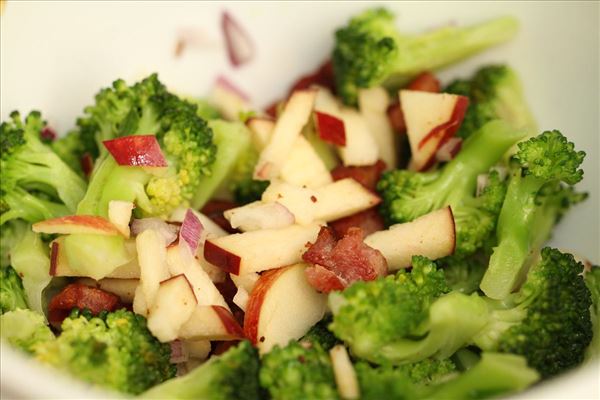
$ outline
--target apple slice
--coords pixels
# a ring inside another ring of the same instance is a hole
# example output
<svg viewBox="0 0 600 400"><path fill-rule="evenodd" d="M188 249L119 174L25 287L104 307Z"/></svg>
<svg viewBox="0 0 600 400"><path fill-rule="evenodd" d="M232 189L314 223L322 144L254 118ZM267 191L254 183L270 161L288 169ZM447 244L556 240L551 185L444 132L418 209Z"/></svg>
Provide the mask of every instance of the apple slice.
<svg viewBox="0 0 600 400"><path fill-rule="evenodd" d="M116 161L118 165L125 166L156 167L167 167L168 163L163 154L157 139L155 135L150 134L148 135L138 135L124 136L109 140L102 141L104 146Z"/></svg>
<svg viewBox="0 0 600 400"><path fill-rule="evenodd" d="M231 209L224 212L224 217L229 221L232 228L244 231L250 231L264 229L275 229L293 225L295 221L295 216L285 206L278 202L268 203L257 201L241 207Z"/></svg>
<svg viewBox="0 0 600 400"><path fill-rule="evenodd" d="M317 223L306 226L293 225L285 228L253 231L207 240L204 247L204 256L207 261L232 274L241 275L251 272L258 272L300 262L307 242L314 242L318 234L320 227Z"/></svg>
<svg viewBox="0 0 600 400"><path fill-rule="evenodd" d="M246 311L247 302L248 302L250 294L257 282L260 277L257 273L249 273L241 276L230 274L231 279L237 288L237 291L233 298L233 303L240 307L244 311Z"/></svg>
<svg viewBox="0 0 600 400"><path fill-rule="evenodd" d="M304 272L307 264L301 263L266 272L260 277L250 296L247 306L244 323L244 335L257 346L261 354L268 352L275 345L286 345L290 340L299 339L316 323L321 320L326 310L326 295L318 293L307 281Z"/></svg>
<svg viewBox="0 0 600 400"><path fill-rule="evenodd" d="M113 224L120 233L127 238L131 237L130 236L130 230L129 226L133 210L135 206L133 202L116 200L110 200L108 207L108 217L109 221Z"/></svg>
<svg viewBox="0 0 600 400"><path fill-rule="evenodd" d="M454 220L451 208L448 206L422 216L410 222L391 226L388 230L376 232L368 236L364 241L367 245L380 251L386 259L390 271L410 267L412 256L421 255L434 260L454 253L456 238Z"/></svg>
<svg viewBox="0 0 600 400"><path fill-rule="evenodd" d="M242 113L250 111L254 108L250 104L247 96L226 78L220 76L215 83L215 84L210 95L210 101L218 110L226 120L233 121L237 121Z"/></svg>
<svg viewBox="0 0 600 400"><path fill-rule="evenodd" d="M312 111L316 95L316 91L311 89L309 90L302 90L294 92L288 101L283 112L276 123L273 132L267 145L261 153L254 172L255 179L265 180L269 180L278 176L282 166L285 162L292 149L297 137L299 136L303 127L307 122Z"/></svg>
<svg viewBox="0 0 600 400"><path fill-rule="evenodd" d="M181 274L160 282L159 288L153 303L149 309L147 321L148 330L160 341L164 343L177 339L180 328L190 317L196 308L197 302L192 288L185 275Z"/></svg>
<svg viewBox="0 0 600 400"><path fill-rule="evenodd" d="M346 132L344 122L343 120L333 115L322 112L315 111L315 126L320 139L331 144L342 147L346 145Z"/></svg>
<svg viewBox="0 0 600 400"><path fill-rule="evenodd" d="M346 178L322 187L315 190L316 194L316 210L314 214L315 220L328 222L352 215L358 212L366 210L380 203L380 199L377 195L365 188L359 183L351 178Z"/></svg>
<svg viewBox="0 0 600 400"><path fill-rule="evenodd" d="M147 306L151 308L153 305L161 282L167 279L171 276L168 269L166 257L166 249L162 237L154 230L149 229L144 231L136 237L136 245L140 270L140 285L142 288Z"/></svg>
<svg viewBox="0 0 600 400"><path fill-rule="evenodd" d="M194 292L199 305L218 305L223 307L229 309L228 305L210 277L199 264L195 258L188 256L190 251L186 248L182 248L181 243L175 246L171 246L167 249L166 260L169 272L172 275L184 274L191 286Z"/></svg>
<svg viewBox="0 0 600 400"><path fill-rule="evenodd" d="M237 340L243 338L243 331L231 312L227 309L221 306L215 305L199 305L194 310L192 314L189 318L181 327L178 334L180 338L188 340Z"/></svg>
<svg viewBox="0 0 600 400"><path fill-rule="evenodd" d="M90 278L80 278L76 281L87 286L95 287L114 294L118 296L123 303L128 304L132 304L134 299L135 293L139 283L139 279L123 279L105 278L97 281Z"/></svg>
<svg viewBox="0 0 600 400"><path fill-rule="evenodd" d="M378 148L379 157L384 161L388 170L396 169L398 165L396 135L390 123L387 113L388 108L390 104L390 99L386 90L381 87L373 87L375 88L363 89L359 89L358 100L360 111L364 118L374 138Z"/></svg>
<svg viewBox="0 0 600 400"><path fill-rule="evenodd" d="M249 300L249 294L244 288L238 287L237 290L236 294L233 296L232 300L234 304L238 306L241 310L245 312L247 307L247 304Z"/></svg>
<svg viewBox="0 0 600 400"><path fill-rule="evenodd" d="M338 148L342 161L345 166L360 166L371 165L377 162L379 158L378 146L370 130L365 118L356 110L348 108L342 109L342 118L344 121L346 132L346 146Z"/></svg>
<svg viewBox="0 0 600 400"><path fill-rule="evenodd" d="M434 163L437 150L443 143L455 134L463 120L468 104L468 97L444 93L432 93L420 91L400 90L400 101L407 129L407 133L412 153L412 157L410 166L412 170L421 171L427 169Z"/></svg>
<svg viewBox="0 0 600 400"><path fill-rule="evenodd" d="M335 379L339 394L341 398L351 400L360 398L360 392L359 385L356 373L345 346L343 345L335 345L329 352L332 364Z"/></svg>
<svg viewBox="0 0 600 400"><path fill-rule="evenodd" d="M147 317L149 308L146 302L142 285L138 285L135 291L132 306L133 312L137 314L142 316Z"/></svg>
<svg viewBox="0 0 600 400"><path fill-rule="evenodd" d="M262 195L262 201L266 203L278 203L285 207L294 217L295 222L302 225L306 225L312 223L315 219L315 212L316 192L311 189L294 185L278 180L273 180Z"/></svg>
<svg viewBox="0 0 600 400"><path fill-rule="evenodd" d="M332 179L331 175L324 162L307 139L302 135L297 138L292 150L288 158L283 165L280 172L280 178L284 181L297 186L304 186L308 188L316 188L331 183Z"/></svg>
<svg viewBox="0 0 600 400"><path fill-rule="evenodd" d="M50 219L38 222L32 225L32 230L37 233L54 234L92 234L112 236L121 234L116 226L106 219L101 217L88 215L75 215L73 216L67 216Z"/></svg>
<svg viewBox="0 0 600 400"><path fill-rule="evenodd" d="M275 122L271 119L266 117L250 117L246 122L246 124L249 129L251 133L251 139L254 146L258 151L262 151L267 145L270 139L272 133L275 126Z"/></svg>

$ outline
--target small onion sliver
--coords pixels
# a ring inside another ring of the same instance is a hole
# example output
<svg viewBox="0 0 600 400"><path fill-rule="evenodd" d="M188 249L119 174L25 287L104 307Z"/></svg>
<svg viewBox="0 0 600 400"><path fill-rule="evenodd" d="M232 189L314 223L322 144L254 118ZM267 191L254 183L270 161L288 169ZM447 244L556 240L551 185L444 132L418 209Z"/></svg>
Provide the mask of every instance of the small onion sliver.
<svg viewBox="0 0 600 400"><path fill-rule="evenodd" d="M171 352L170 363L177 364L182 363L188 361L189 357L187 350L182 341L178 340L173 340L175 341L170 342Z"/></svg>
<svg viewBox="0 0 600 400"><path fill-rule="evenodd" d="M187 209L185 216L179 231L179 235L180 243L185 242L188 246L192 254L196 254L198 248L200 244L201 235L203 230L203 226L199 219L193 211L192 209Z"/></svg>
<svg viewBox="0 0 600 400"><path fill-rule="evenodd" d="M442 144L437 151L435 156L438 161L446 162L451 160L457 155L460 150L462 146L462 139L458 137L452 137Z"/></svg>
<svg viewBox="0 0 600 400"><path fill-rule="evenodd" d="M134 219L131 224L131 232L133 236L136 236L148 229L152 229L158 232L162 236L165 241L165 245L167 246L172 243L178 238L179 228L177 225L168 223L158 218L144 218L142 219Z"/></svg>
<svg viewBox="0 0 600 400"><path fill-rule="evenodd" d="M230 62L234 67L238 67L250 61L254 58L255 51L255 47L250 37L237 21L227 12L223 12L221 20L221 25Z"/></svg>

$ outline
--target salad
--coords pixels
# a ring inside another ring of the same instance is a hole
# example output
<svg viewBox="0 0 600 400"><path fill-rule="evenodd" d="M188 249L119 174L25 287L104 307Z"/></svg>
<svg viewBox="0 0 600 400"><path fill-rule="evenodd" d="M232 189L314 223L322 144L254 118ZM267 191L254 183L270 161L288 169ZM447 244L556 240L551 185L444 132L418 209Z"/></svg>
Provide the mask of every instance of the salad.
<svg viewBox="0 0 600 400"><path fill-rule="evenodd" d="M509 65L482 65L475 74L442 84L434 72L515 37L519 26L513 17L502 17L475 25L441 27L415 36L399 31L389 10L371 9L357 15L337 30L330 59L312 73L297 80L288 93L265 110L258 110L229 80L219 77L211 94L198 100L170 91L155 73L137 82L116 81L99 91L77 120L74 129L59 137L40 112L14 113L0 125L0 218L1 234L0 327L3 344L100 388L129 396L166 399L385 399L486 398L518 392L572 369L599 354L600 269L580 256L544 245L562 216L588 196L575 188L583 177L583 153L558 130L540 132L531 114L517 74ZM248 46L230 44L233 63L248 62Z"/></svg>

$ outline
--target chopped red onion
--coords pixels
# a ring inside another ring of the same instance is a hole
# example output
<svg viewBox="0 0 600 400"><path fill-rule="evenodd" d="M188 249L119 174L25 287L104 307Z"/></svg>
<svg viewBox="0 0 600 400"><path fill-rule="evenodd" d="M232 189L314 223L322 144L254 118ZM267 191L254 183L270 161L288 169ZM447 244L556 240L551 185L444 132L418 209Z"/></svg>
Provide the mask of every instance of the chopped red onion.
<svg viewBox="0 0 600 400"><path fill-rule="evenodd" d="M187 209L183 222L179 231L179 235L180 243L185 242L188 246L192 254L196 254L198 247L199 247L201 235L203 230L203 226L199 219L195 214L192 209Z"/></svg>
<svg viewBox="0 0 600 400"><path fill-rule="evenodd" d="M230 62L234 67L238 67L252 60L255 53L255 47L250 37L237 21L227 12L223 12L221 21L221 25L226 43L226 46Z"/></svg>
<svg viewBox="0 0 600 400"><path fill-rule="evenodd" d="M171 352L170 363L177 364L182 363L188 361L189 357L187 350L182 341L178 340L173 340L175 341L170 342Z"/></svg>
<svg viewBox="0 0 600 400"><path fill-rule="evenodd" d="M225 77L221 75L219 75L214 85L222 87L225 90L233 93L244 101L248 102L251 100L247 94Z"/></svg>
<svg viewBox="0 0 600 400"><path fill-rule="evenodd" d="M436 160L445 162L452 160L460 150L462 146L462 139L457 137L452 137L445 142L436 152Z"/></svg>
<svg viewBox="0 0 600 400"><path fill-rule="evenodd" d="M176 225L167 223L161 219L157 218L144 218L142 219L134 219L131 224L131 232L133 236L136 236L148 229L152 229L156 231L163 237L165 241L165 245L167 246L176 240L178 236L179 231L179 227Z"/></svg>

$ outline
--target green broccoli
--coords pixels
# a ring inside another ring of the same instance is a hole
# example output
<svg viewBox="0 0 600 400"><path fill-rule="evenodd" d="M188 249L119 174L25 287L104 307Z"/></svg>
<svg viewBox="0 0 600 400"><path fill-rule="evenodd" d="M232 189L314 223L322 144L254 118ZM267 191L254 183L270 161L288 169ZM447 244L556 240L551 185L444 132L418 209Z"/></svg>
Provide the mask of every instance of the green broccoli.
<svg viewBox="0 0 600 400"><path fill-rule="evenodd" d="M468 27L447 26L418 35L409 35L398 32L394 22L394 16L390 11L383 9L371 9L351 19L347 25L336 32L332 61L337 90L346 104L355 105L357 101L358 89L384 85L391 89L396 89L423 71L438 69L463 59L487 48L511 39L517 31L517 21L511 17L500 18Z"/></svg>
<svg viewBox="0 0 600 400"><path fill-rule="evenodd" d="M441 259L439 263L443 268L447 284L454 291L466 294L470 294L478 291L481 280L487 268L487 263L483 254L476 254L469 257L462 257L452 256Z"/></svg>
<svg viewBox="0 0 600 400"><path fill-rule="evenodd" d="M176 367L169 362L170 356L170 348L168 344L162 344L148 332L145 318L123 309L91 318L76 312L70 317L64 320L61 326L62 332L55 340L40 343L34 347L36 358L42 362L70 372L81 379L100 386L131 394L138 394L174 376Z"/></svg>
<svg viewBox="0 0 600 400"><path fill-rule="evenodd" d="M54 151L73 171L77 172L80 176L84 176L86 171L83 170L82 159L87 154L91 159L94 158L94 153L97 157L96 143L93 136L81 133L81 130L74 130L59 138L50 143L50 146Z"/></svg>
<svg viewBox="0 0 600 400"><path fill-rule="evenodd" d="M545 378L555 375L579 364L583 361L585 352L592 339L592 325L590 313L591 296L582 276L583 265L575 260L571 254L564 254L555 249L545 248L541 250L541 259L530 271L524 284L518 292L501 301L487 299L489 311L489 321L486 326L474 339L474 343L483 350L522 355L527 359L528 365L535 369Z"/></svg>
<svg viewBox="0 0 600 400"><path fill-rule="evenodd" d="M334 334L348 345L354 355L374 363L395 365L419 361L432 356L439 358L448 357L469 342L471 338L485 325L487 309L485 302L456 292L444 296L449 290L445 282L443 270L438 270L434 263L422 256L414 256L412 262L413 266L411 272L400 271L397 275L369 282L357 282L342 292L329 294L330 304L333 314L333 322L330 327Z"/></svg>
<svg viewBox="0 0 600 400"><path fill-rule="evenodd" d="M229 189L233 195L235 202L241 205L250 203L261 199L263 193L269 185L269 181L262 181L253 179L254 168L258 160L259 153L253 149L250 149L238 159L234 168L229 184Z"/></svg>
<svg viewBox="0 0 600 400"><path fill-rule="evenodd" d="M573 185L582 179L583 172L579 167L585 156L584 152L574 150L574 145L570 142L558 131L547 131L520 144L518 151L514 158L519 165L514 170L509 182L506 197L499 214L496 233L498 244L493 251L488 268L481 282L481 289L489 298L500 299L506 297L520 282L525 275L532 256L537 253L550 234L552 229L567 209L572 205L584 199L586 195L575 193L572 188L563 186L563 184Z"/></svg>
<svg viewBox="0 0 600 400"><path fill-rule="evenodd" d="M0 270L0 314L1 314L18 309L27 309L27 302L21 279L12 267L8 266Z"/></svg>
<svg viewBox="0 0 600 400"><path fill-rule="evenodd" d="M40 140L40 133L45 125L40 113L36 111L32 111L23 122L19 113L15 111L10 115L11 120L0 125L0 144L1 148L0 167L0 225L4 225L9 220L20 219L30 222L35 222L67 214L74 212L79 202L83 197L86 189L86 182L79 176L47 145Z"/></svg>
<svg viewBox="0 0 600 400"><path fill-rule="evenodd" d="M591 294L592 304L590 311L593 327L593 336L592 343L588 349L586 357L588 359L594 359L600 357L600 266L593 266L590 271L586 272L584 276L585 282Z"/></svg>
<svg viewBox="0 0 600 400"><path fill-rule="evenodd" d="M320 345L324 350L328 351L340 342L333 334L328 328L328 326L332 321L331 315L326 317L313 326L300 340L301 343L305 343L316 344Z"/></svg>
<svg viewBox="0 0 600 400"><path fill-rule="evenodd" d="M480 68L470 80L457 80L453 82L446 88L444 92L467 96L469 100L469 106L457 134L458 137L466 138L478 130L489 121L497 119L503 120L515 128L531 133L537 132L537 126L525 99L520 81L516 74L510 67L503 65L492 65Z"/></svg>
<svg viewBox="0 0 600 400"><path fill-rule="evenodd" d="M210 174L216 151L212 138L212 131L205 121L196 115L196 106L168 92L155 74L129 87L121 80L115 81L112 87L104 89L96 96L96 104L86 108L87 116L78 122L80 127L95 127L94 136L102 154L91 178L88 190L77 209L78 214L106 216L110 200L134 201L143 215L167 216L178 207L188 205L200 187L202 177ZM169 165L166 172L157 174L140 167L119 166L103 149L102 141L135 134L155 134Z"/></svg>
<svg viewBox="0 0 600 400"><path fill-rule="evenodd" d="M22 220L11 220L1 226L0 233L0 269L10 265L10 256L13 248L23 236L26 230L30 230L31 228L29 224Z"/></svg>
<svg viewBox="0 0 600 400"><path fill-rule="evenodd" d="M462 149L454 159L446 164L438 171L421 173L405 170L396 170L385 173L376 187L383 200L380 210L388 224L408 222L418 217L445 206L451 206L454 215L457 238L456 255L470 255L485 245L495 230L497 218L503 201L506 188L497 171L490 171L487 187L476 197L476 190L478 175L487 173L502 157L505 152L522 137L523 133L515 130L502 121L498 120L488 123L465 142Z"/></svg>
<svg viewBox="0 0 600 400"><path fill-rule="evenodd" d="M144 393L141 397L157 399L195 399L218 400L254 400L259 398L259 389L258 380L259 362L256 350L248 341L244 341L218 357L213 356L209 361L193 370L186 375L165 382Z"/></svg>
<svg viewBox="0 0 600 400"><path fill-rule="evenodd" d="M293 341L284 347L277 346L263 356L260 372L260 385L269 392L269 397L274 400L295 399L339 399L329 354L317 343L300 343Z"/></svg>
<svg viewBox="0 0 600 400"><path fill-rule="evenodd" d="M45 317L40 313L27 309L17 309L5 313L0 316L0 336L16 347L28 353L34 354L37 347L42 346L47 342L51 342L56 338L46 323Z"/></svg>

